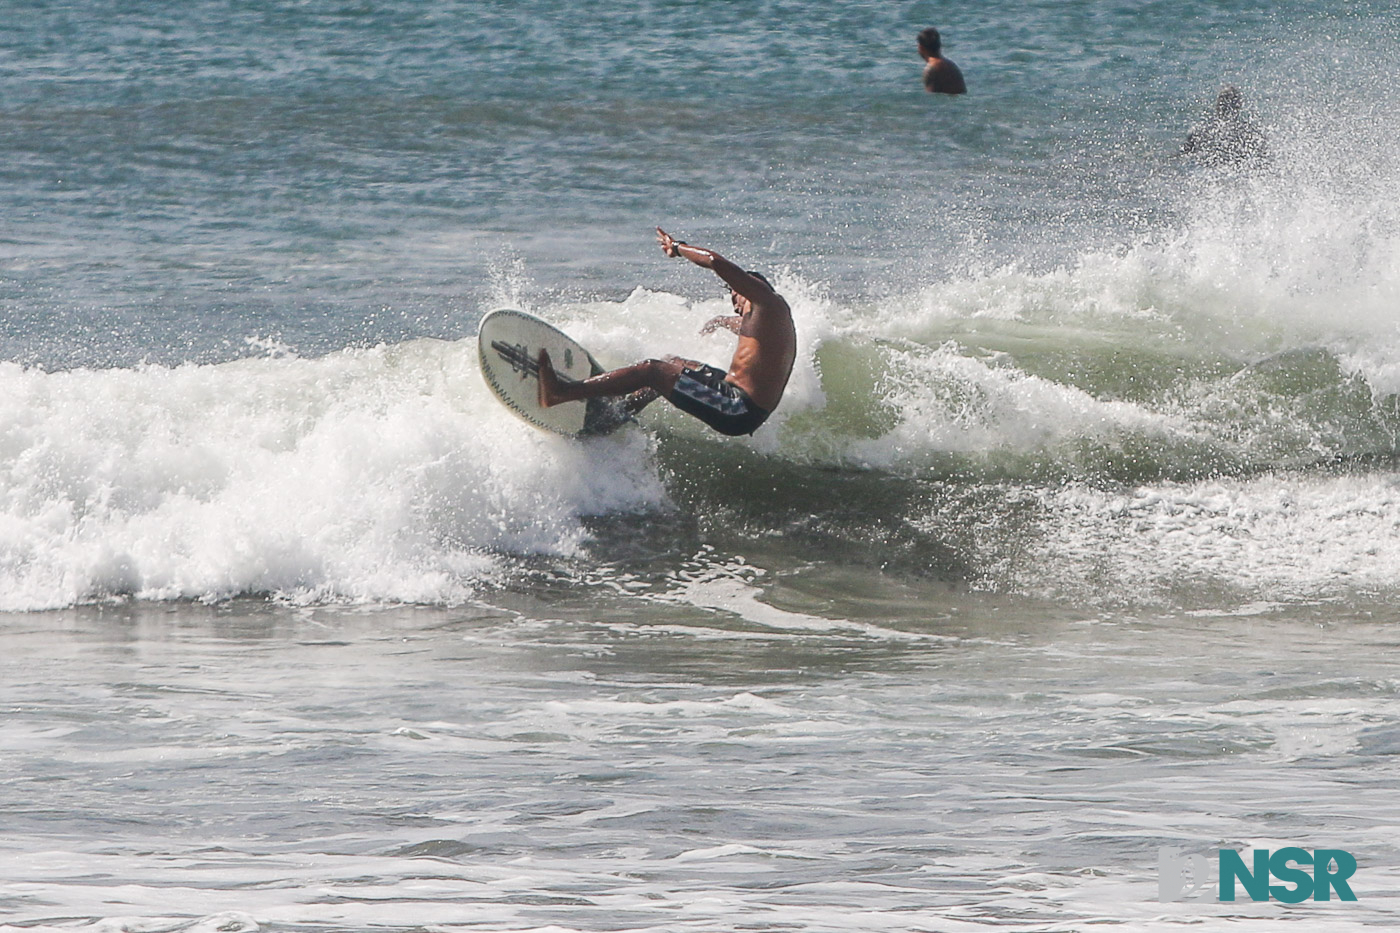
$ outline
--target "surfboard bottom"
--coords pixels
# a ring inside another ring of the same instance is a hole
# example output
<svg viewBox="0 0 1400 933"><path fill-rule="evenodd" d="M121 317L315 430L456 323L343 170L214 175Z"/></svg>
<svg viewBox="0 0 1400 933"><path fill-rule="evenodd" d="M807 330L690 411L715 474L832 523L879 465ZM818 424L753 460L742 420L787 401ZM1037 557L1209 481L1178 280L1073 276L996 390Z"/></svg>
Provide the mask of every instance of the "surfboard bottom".
<svg viewBox="0 0 1400 933"><path fill-rule="evenodd" d="M560 380L579 381L604 372L603 367L578 343L551 325L531 315L510 308L490 312L482 321L478 333L480 368L487 385L502 404L519 417L538 428L573 437L593 437L612 433L634 418L621 398L598 398L543 408L538 401L538 359L540 350L547 350Z"/></svg>

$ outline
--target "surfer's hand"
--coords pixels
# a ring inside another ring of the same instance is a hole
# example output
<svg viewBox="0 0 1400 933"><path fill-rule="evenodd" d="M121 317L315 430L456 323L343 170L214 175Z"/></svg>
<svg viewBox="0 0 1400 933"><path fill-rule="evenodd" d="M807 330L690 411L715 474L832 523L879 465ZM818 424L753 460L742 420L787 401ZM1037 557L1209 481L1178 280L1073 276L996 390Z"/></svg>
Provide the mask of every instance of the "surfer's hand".
<svg viewBox="0 0 1400 933"><path fill-rule="evenodd" d="M736 315L731 316L718 316L705 323L699 331L700 335L708 335L722 328L733 331L737 333L739 329L740 318Z"/></svg>
<svg viewBox="0 0 1400 933"><path fill-rule="evenodd" d="M657 238L665 255L669 258L675 258L680 256L679 247L684 243L675 240L667 233L659 227L657 227Z"/></svg>

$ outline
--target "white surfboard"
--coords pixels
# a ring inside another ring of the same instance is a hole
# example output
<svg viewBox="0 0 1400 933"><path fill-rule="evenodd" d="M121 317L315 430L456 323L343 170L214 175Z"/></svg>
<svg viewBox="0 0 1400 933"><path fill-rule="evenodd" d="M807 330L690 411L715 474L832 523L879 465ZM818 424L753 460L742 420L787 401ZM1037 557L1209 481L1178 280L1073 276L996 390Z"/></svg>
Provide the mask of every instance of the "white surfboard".
<svg viewBox="0 0 1400 933"><path fill-rule="evenodd" d="M516 310L502 309L489 313L481 322L478 333L480 368L488 387L508 409L534 426L566 436L583 437L610 433L631 419L617 398L590 399L543 408L538 404L538 359L541 348L548 351L552 364L561 379L579 381L604 372L603 367L581 346L565 334L539 318Z"/></svg>

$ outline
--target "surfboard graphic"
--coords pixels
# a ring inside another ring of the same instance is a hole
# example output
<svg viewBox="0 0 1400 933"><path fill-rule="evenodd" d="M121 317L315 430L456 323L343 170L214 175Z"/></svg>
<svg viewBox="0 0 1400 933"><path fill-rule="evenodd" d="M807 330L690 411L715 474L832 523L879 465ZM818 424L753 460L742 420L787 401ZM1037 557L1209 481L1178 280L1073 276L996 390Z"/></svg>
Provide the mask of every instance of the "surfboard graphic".
<svg viewBox="0 0 1400 933"><path fill-rule="evenodd" d="M514 309L501 309L489 313L481 322L478 333L480 368L487 385L501 402L515 414L536 427L566 436L583 437L610 433L632 418L623 410L619 399L593 399L543 408L538 405L538 357L541 349L547 350L558 375L564 380L580 381L605 371L590 353L566 334L539 318Z"/></svg>

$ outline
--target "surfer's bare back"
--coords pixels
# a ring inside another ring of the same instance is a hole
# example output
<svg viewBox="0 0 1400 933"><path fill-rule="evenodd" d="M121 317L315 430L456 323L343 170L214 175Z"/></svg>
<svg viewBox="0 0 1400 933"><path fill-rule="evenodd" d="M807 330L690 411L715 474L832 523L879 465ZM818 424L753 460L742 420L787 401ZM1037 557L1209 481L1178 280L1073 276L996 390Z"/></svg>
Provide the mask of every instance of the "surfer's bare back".
<svg viewBox="0 0 1400 933"><path fill-rule="evenodd" d="M682 257L717 274L728 285L735 314L711 319L701 330L702 335L723 327L738 334L738 344L727 372L698 362L674 357L647 360L578 382L560 381L545 350L539 354L540 405L546 407L566 402L606 396L629 396L629 408L636 412L659 396L726 435L752 434L780 403L796 358L796 337L790 307L761 273L746 271L713 251L677 241L658 226L658 242L667 257Z"/></svg>

